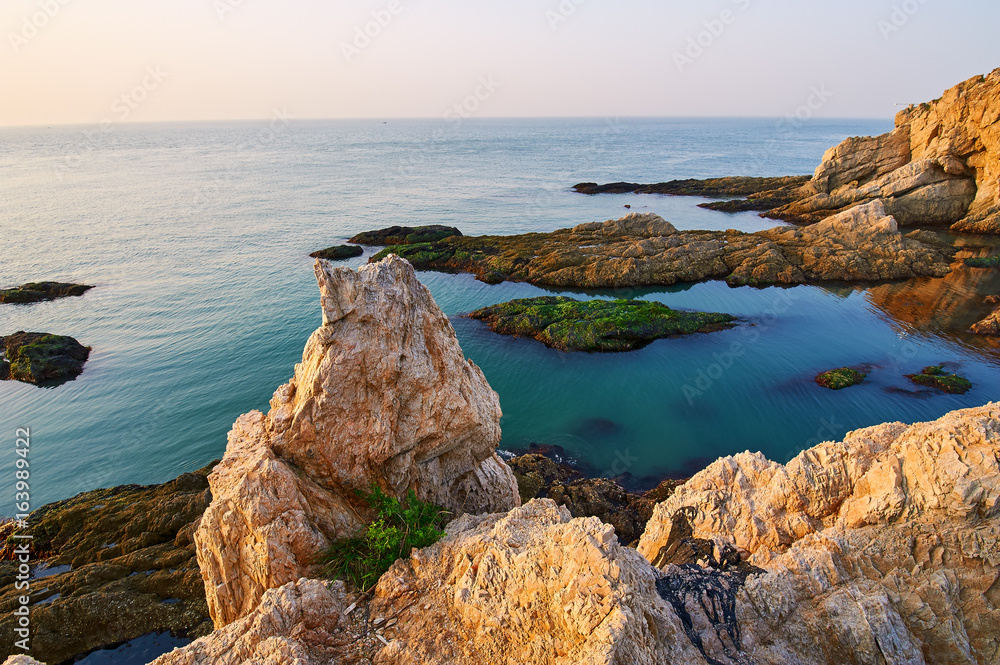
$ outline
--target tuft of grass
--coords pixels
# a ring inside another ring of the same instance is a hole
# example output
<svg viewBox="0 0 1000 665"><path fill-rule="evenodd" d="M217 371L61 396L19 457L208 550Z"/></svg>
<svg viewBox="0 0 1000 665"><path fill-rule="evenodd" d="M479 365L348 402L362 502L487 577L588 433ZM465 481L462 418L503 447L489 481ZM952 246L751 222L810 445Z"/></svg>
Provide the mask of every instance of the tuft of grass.
<svg viewBox="0 0 1000 665"><path fill-rule="evenodd" d="M924 368L921 373L906 375L909 380L916 384L938 389L951 394L964 394L972 388L972 384L968 379L945 371L942 366L930 366Z"/></svg>
<svg viewBox="0 0 1000 665"><path fill-rule="evenodd" d="M969 267L982 268L996 268L1000 267L1000 256L989 256L987 257L974 257L965 259L964 263Z"/></svg>
<svg viewBox="0 0 1000 665"><path fill-rule="evenodd" d="M861 384L868 375L850 368L844 367L823 373L815 377L816 383L823 387L833 390L839 390L856 385Z"/></svg>
<svg viewBox="0 0 1000 665"><path fill-rule="evenodd" d="M439 506L419 500L411 489L402 501L387 494L380 488L373 485L369 493L358 492L375 514L375 519L358 536L336 540L319 556L326 575L332 578L344 578L360 591L368 592L395 561L409 554L411 549L429 546L441 538L450 514Z"/></svg>

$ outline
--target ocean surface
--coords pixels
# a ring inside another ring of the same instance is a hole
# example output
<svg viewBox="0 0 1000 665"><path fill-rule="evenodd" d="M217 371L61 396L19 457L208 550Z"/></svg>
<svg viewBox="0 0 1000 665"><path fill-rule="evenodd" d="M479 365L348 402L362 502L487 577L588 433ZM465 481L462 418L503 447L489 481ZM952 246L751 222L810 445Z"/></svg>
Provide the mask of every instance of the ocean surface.
<svg viewBox="0 0 1000 665"><path fill-rule="evenodd" d="M674 178L811 173L826 149L850 135L878 134L891 128L891 121L811 121L795 127L769 119L540 120L380 121L123 125L104 135L94 127L0 128L0 287L45 279L95 284L85 296L26 306L0 306L0 335L22 330L69 334L94 349L82 377L54 388L0 382L0 474L12 483L16 427L31 430L31 494L33 507L98 487L166 481L222 456L232 422L245 411L265 408L274 389L288 380L321 313L309 253L337 243L357 232L392 225L448 224L474 235L546 231L635 212L653 211L683 229L764 229L778 224L749 213L731 215L696 208L703 199L641 195L583 196L569 190L578 181L660 182ZM983 312L977 293L1000 290L993 271L964 269L945 280L864 287L839 285L757 289L714 282L640 291L571 293L578 297L636 296L678 307L733 313L744 323L728 331L659 341L639 351L621 354L563 353L535 341L498 336L464 313L513 298L558 292L521 284L486 285L467 275L419 274L454 324L465 354L481 366L504 407L502 447L513 451L534 442L559 445L597 474L631 473L638 485L665 474L684 477L719 456L751 449L783 462L818 441L840 439L850 430L892 420L921 421L998 397L998 351L987 341L961 332ZM964 397L918 390L902 375L945 362L976 384ZM819 388L812 377L833 367L870 364L868 383L839 393ZM989 240L965 240L973 254L996 250ZM12 492L0 502L0 514L13 514Z"/></svg>

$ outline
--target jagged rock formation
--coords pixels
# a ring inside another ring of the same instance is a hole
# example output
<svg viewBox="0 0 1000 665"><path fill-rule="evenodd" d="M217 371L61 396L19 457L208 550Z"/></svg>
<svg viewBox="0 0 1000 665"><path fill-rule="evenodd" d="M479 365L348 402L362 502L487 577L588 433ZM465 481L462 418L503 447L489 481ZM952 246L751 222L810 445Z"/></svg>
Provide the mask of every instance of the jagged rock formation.
<svg viewBox="0 0 1000 665"><path fill-rule="evenodd" d="M344 633L347 602L341 583L330 587L325 583L317 580L301 579L265 593L256 609L249 615L181 649L177 649L154 660L151 665L213 665L222 663L226 665L276 665L350 662L344 659L348 650Z"/></svg>
<svg viewBox="0 0 1000 665"><path fill-rule="evenodd" d="M212 631L192 535L210 500L207 479L211 466L160 485L148 486L131 485L91 491L39 508L28 518L28 532L33 538L32 559L45 561L47 569L31 583L31 655L51 663L61 663L94 649L111 646L152 632L183 631L195 637ZM23 541L5 542L0 562L0 659L14 652L16 617L12 614L25 592L15 587L16 564L10 544ZM10 535L0 528L0 539Z"/></svg>
<svg viewBox="0 0 1000 665"><path fill-rule="evenodd" d="M541 285L590 288L665 285L709 279L725 279L732 285L795 284L835 280L868 281L946 275L951 261L943 249L900 234L894 218L887 216L880 201L873 201L805 228L781 227L755 233L699 231L681 231L655 214L631 214L618 220L584 224L546 234L534 233L511 236L451 237L432 243L392 246L373 257L373 261L394 253L404 257L421 269L472 272L485 281L524 281Z"/></svg>
<svg viewBox="0 0 1000 665"><path fill-rule="evenodd" d="M584 663L704 663L685 638L682 624L656 590L657 572L633 550L620 546L612 528L593 517L572 519L568 511L545 499L537 499L505 515L467 516L449 525L447 538L394 565L379 583L372 606L374 615L396 617L399 621L385 634L390 643L374 658L377 665L435 665L475 663L531 663L537 665Z"/></svg>
<svg viewBox="0 0 1000 665"><path fill-rule="evenodd" d="M799 191L800 200L770 211L766 216L808 223L853 206L879 198L883 200L887 211L902 225L953 224L952 231L974 233L1000 233L1000 111L1000 68L985 76L975 77L946 91L941 99L909 107L896 115L894 131L881 136L849 138L826 153L812 180Z"/></svg>
<svg viewBox="0 0 1000 665"><path fill-rule="evenodd" d="M309 339L292 381L276 390L268 416L253 411L237 420L230 435L225 457L209 478L214 498L195 535L210 613L218 628L252 612L265 591L299 579L308 571L316 554L333 538L351 535L365 522L368 509L355 493L376 484L397 497L412 488L418 497L458 512L504 511L520 504L512 472L494 453L500 438L498 398L477 366L465 360L452 327L406 261L391 257L357 272L317 261L315 269L321 292L323 324Z"/></svg>
<svg viewBox="0 0 1000 665"><path fill-rule="evenodd" d="M694 593L685 605L695 625L712 626L705 651L721 663L994 663L1000 650L1000 404L953 412L935 422L915 424L888 423L850 433L842 443L824 443L801 454L784 467L750 452L716 461L656 507L638 550L650 560L666 564L679 542L708 543L705 563L742 561L764 569L740 585L735 573L704 569L701 589L724 583L737 589L728 608L729 623L714 619L712 607L701 608ZM707 645L721 634L737 638L715 651ZM690 571L666 565L667 578Z"/></svg>

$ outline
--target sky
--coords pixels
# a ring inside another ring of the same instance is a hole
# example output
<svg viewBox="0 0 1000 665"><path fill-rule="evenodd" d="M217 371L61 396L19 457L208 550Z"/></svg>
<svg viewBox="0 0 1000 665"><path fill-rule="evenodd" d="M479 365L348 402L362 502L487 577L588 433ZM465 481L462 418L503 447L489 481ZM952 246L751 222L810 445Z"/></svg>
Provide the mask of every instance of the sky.
<svg viewBox="0 0 1000 665"><path fill-rule="evenodd" d="M1000 47L994 33L1000 21L1000 4L992 0L716 0L693 2L674 0L510 0L489 3L472 0L5 0L0 3L0 126L243 119L302 118L737 116L891 118L901 104L929 101L958 82L1000 67Z"/></svg>

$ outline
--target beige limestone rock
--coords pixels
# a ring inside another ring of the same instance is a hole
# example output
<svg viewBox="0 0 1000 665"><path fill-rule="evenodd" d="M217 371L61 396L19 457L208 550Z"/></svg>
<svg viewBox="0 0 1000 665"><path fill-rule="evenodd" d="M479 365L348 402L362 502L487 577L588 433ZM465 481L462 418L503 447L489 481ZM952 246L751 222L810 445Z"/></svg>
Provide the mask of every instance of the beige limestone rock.
<svg viewBox="0 0 1000 665"><path fill-rule="evenodd" d="M253 411L237 420L230 435L225 456L209 478L213 499L194 536L210 611L217 628L251 613L265 591L298 579L309 570L316 554L332 539L350 535L365 522L367 508L354 493L375 484L400 497L411 488L419 497L460 513L507 510L519 504L516 480L495 452L500 438L498 398L476 365L464 358L451 324L406 261L393 256L355 272L317 260L316 271L322 298L323 324L310 338L292 381L276 390L268 416Z"/></svg>
<svg viewBox="0 0 1000 665"><path fill-rule="evenodd" d="M302 579L265 592L259 605L251 614L192 643L155 659L150 665L303 665L340 662L345 642L341 624L347 604L341 583L330 587L318 580Z"/></svg>
<svg viewBox="0 0 1000 665"><path fill-rule="evenodd" d="M946 91L940 100L911 106L896 115L894 131L878 137L852 137L827 151L812 180L802 188L800 200L769 212L768 216L802 222L813 222L846 208L878 198L884 199L887 211L902 225L927 224L951 224L955 232L1000 234L1000 68L987 75L972 78Z"/></svg>
<svg viewBox="0 0 1000 665"><path fill-rule="evenodd" d="M374 660L379 665L523 664L544 665L662 663L706 663L685 636L682 624L656 590L657 572L633 550L620 546L612 528L593 517L572 519L568 511L547 499L536 499L505 515L467 516L449 525L445 539L395 564L379 582L371 608L373 616L398 618L398 623L384 633L389 643Z"/></svg>
<svg viewBox="0 0 1000 665"><path fill-rule="evenodd" d="M986 317L971 326L971 332L982 335L995 336L1000 336L1000 308L996 308Z"/></svg>
<svg viewBox="0 0 1000 665"><path fill-rule="evenodd" d="M739 550L746 561L761 568L738 593L733 612L740 631L741 652L753 663L995 663L1000 650L1000 404L991 405L953 412L934 422L909 425L890 423L851 432L841 443L825 443L805 451L784 466L749 452L719 460L697 475L656 508L639 545L639 551L653 562L686 528L688 537ZM705 623L712 613L696 612Z"/></svg>
<svg viewBox="0 0 1000 665"><path fill-rule="evenodd" d="M41 663L26 655L14 655L9 657L4 661L3 665L45 665Z"/></svg>

